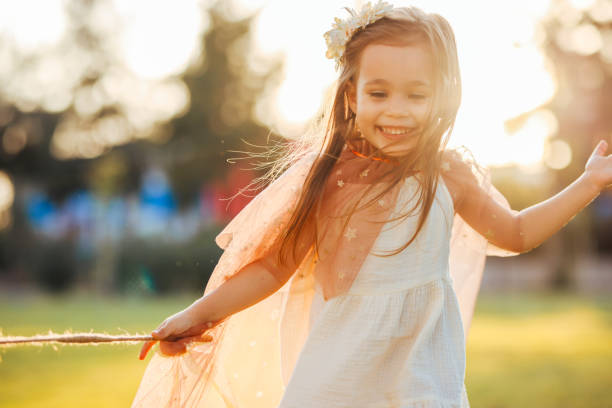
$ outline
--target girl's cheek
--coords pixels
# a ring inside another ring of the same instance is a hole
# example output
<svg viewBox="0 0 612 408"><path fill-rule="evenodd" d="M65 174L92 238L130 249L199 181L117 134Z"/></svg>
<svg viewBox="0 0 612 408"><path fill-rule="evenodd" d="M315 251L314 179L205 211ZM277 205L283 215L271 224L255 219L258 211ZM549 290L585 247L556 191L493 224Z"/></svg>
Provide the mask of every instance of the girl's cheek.
<svg viewBox="0 0 612 408"><path fill-rule="evenodd" d="M423 122L427 116L429 110L429 106L426 102L417 106L415 106L413 111L419 122Z"/></svg>

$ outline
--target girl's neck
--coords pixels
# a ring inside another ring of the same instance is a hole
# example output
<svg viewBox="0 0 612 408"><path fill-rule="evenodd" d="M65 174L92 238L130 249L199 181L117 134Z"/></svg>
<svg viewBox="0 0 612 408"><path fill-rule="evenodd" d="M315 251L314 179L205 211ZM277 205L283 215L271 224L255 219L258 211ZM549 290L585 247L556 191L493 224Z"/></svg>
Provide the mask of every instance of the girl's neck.
<svg viewBox="0 0 612 408"><path fill-rule="evenodd" d="M368 141L364 138L355 139L347 140L345 147L355 155L362 158L380 162L385 163L396 165L398 164L398 160L392 157L385 155Z"/></svg>
<svg viewBox="0 0 612 408"><path fill-rule="evenodd" d="M375 172L386 171L393 169L397 169L400 163L399 159L385 154L364 138L346 140L345 147L344 146L345 153L366 163L371 163L364 165L376 168ZM408 175L416 175L422 172L418 170L411 170Z"/></svg>

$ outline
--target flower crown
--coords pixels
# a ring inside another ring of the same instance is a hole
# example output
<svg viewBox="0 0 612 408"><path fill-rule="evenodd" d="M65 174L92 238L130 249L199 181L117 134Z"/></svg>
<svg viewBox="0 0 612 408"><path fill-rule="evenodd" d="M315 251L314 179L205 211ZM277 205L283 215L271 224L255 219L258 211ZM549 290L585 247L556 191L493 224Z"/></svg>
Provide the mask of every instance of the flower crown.
<svg viewBox="0 0 612 408"><path fill-rule="evenodd" d="M335 59L337 71L342 62L346 44L356 32L370 24L380 19L393 9L393 5L380 0L373 7L370 2L365 3L360 12L350 8L344 7L350 15L346 20L342 20L336 17L332 26L333 28L324 34L327 46L326 58Z"/></svg>

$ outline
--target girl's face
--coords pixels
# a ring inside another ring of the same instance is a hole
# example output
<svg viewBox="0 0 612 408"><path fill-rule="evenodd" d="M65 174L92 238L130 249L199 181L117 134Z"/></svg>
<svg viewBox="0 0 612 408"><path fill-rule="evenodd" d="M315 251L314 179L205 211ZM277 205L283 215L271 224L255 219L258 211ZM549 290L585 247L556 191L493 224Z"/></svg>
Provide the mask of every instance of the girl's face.
<svg viewBox="0 0 612 408"><path fill-rule="evenodd" d="M348 97L350 109L356 114L356 123L364 138L388 155L395 156L405 154L414 148L426 122L429 112L433 95L433 64L429 50L424 46L417 44L406 46L396 46L374 44L366 46L362 53L357 82L349 85Z"/></svg>

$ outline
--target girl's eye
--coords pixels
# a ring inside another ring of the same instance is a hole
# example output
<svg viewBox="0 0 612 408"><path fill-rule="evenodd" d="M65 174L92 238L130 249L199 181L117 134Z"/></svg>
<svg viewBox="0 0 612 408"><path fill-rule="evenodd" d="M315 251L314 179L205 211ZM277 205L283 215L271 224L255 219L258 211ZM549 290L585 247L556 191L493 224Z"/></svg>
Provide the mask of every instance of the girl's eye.
<svg viewBox="0 0 612 408"><path fill-rule="evenodd" d="M382 98L386 96L386 93L384 92L372 92L371 91L370 96L377 98Z"/></svg>
<svg viewBox="0 0 612 408"><path fill-rule="evenodd" d="M411 98L416 99L421 99L421 100L426 98L427 97L426 95L418 94L413 94L412 93Z"/></svg>

